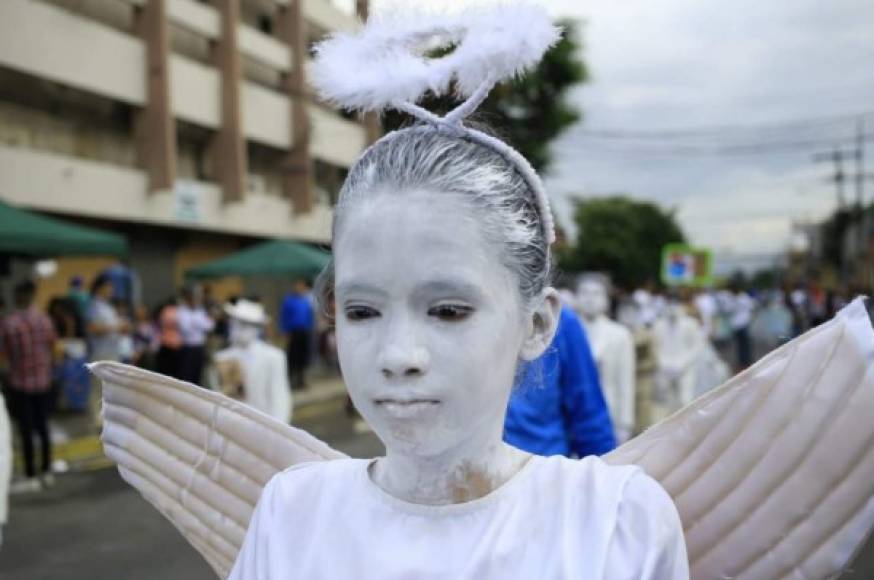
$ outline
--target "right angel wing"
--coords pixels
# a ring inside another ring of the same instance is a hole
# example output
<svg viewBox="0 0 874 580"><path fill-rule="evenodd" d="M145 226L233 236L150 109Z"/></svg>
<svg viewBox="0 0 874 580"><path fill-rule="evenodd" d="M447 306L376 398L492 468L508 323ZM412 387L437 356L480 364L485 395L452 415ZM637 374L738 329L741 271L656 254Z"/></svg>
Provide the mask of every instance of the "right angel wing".
<svg viewBox="0 0 874 580"><path fill-rule="evenodd" d="M118 464L119 473L179 529L182 534L204 557L221 578L228 575L243 541L250 518L263 488L274 474L296 463L339 458L345 456L303 431L284 424L233 399L168 377L114 362L101 362L90 365L90 369L103 383L103 442L106 455Z"/></svg>
<svg viewBox="0 0 874 580"><path fill-rule="evenodd" d="M798 579L817 580L833 577L845 568L874 525L874 333L863 301L859 298L830 321L781 348L716 390L712 391L604 458L612 464L638 464L663 485L675 502L684 525L692 578L699 580L731 579L756 580Z"/></svg>

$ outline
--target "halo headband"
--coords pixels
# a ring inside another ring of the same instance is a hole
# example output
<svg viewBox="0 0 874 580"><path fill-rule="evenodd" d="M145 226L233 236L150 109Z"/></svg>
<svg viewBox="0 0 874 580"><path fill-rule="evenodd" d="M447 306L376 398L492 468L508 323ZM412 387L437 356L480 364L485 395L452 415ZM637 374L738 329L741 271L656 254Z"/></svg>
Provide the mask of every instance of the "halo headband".
<svg viewBox="0 0 874 580"><path fill-rule="evenodd" d="M541 180L531 165L518 151L499 139L465 126L463 121L476 110L496 83L516 76L536 65L546 50L558 40L561 33L541 7L531 4L519 3L472 9L451 15L411 13L370 19L364 28L355 34L339 33L316 46L316 56L310 77L321 98L335 106L365 112L377 112L390 108L405 112L435 127L457 131L462 136L497 152L513 165L535 195L547 245L555 241L554 223L549 202ZM453 91L466 100L442 118L415 103L427 93L443 95ZM452 46L454 50L443 57L429 58L426 54L430 49Z"/></svg>

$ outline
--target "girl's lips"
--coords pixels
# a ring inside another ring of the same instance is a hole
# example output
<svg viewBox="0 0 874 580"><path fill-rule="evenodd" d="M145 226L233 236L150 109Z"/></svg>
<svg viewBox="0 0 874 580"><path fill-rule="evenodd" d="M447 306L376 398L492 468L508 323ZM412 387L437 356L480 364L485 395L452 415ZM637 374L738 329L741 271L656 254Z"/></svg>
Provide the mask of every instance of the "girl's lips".
<svg viewBox="0 0 874 580"><path fill-rule="evenodd" d="M426 403L435 404L439 403L440 401L436 399L422 398L407 399L389 398L385 398L383 399L375 399L375 404L387 404L406 405Z"/></svg>
<svg viewBox="0 0 874 580"><path fill-rule="evenodd" d="M376 406L388 414L400 419L414 418L435 408L439 405L440 401L432 399L411 399L407 400L389 399L379 399L375 401Z"/></svg>

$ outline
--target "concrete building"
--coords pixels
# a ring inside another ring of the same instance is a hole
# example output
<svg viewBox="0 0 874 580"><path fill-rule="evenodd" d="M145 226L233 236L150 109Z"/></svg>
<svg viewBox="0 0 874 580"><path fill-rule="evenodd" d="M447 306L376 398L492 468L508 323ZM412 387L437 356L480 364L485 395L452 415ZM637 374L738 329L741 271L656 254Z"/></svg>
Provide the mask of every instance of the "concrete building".
<svg viewBox="0 0 874 580"><path fill-rule="evenodd" d="M358 1L358 16L344 13L327 0L1 0L0 5L0 198L13 204L125 233L131 244L131 264L140 274L146 301L154 303L172 292L188 267L225 254L258 239L280 237L327 243L332 205L348 165L379 132L374 120L361 121L316 102L305 80L311 44L332 31L355 29L366 14L366 1ZM69 275L91 276L110 261L98 259L60 259L57 275L43 282L43 295L64 290ZM242 291L241 283L230 281L217 294Z"/></svg>

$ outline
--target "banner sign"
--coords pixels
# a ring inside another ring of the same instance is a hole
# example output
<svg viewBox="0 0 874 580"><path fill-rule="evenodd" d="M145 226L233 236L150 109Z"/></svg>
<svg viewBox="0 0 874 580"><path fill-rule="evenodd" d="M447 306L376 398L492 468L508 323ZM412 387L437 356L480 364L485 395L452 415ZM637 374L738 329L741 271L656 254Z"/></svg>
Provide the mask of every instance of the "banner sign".
<svg viewBox="0 0 874 580"><path fill-rule="evenodd" d="M705 248L699 248L684 244L669 244L664 246L662 251L661 280L666 286L675 287L681 286L694 287L700 287L712 285L713 281L713 261L712 252Z"/></svg>

